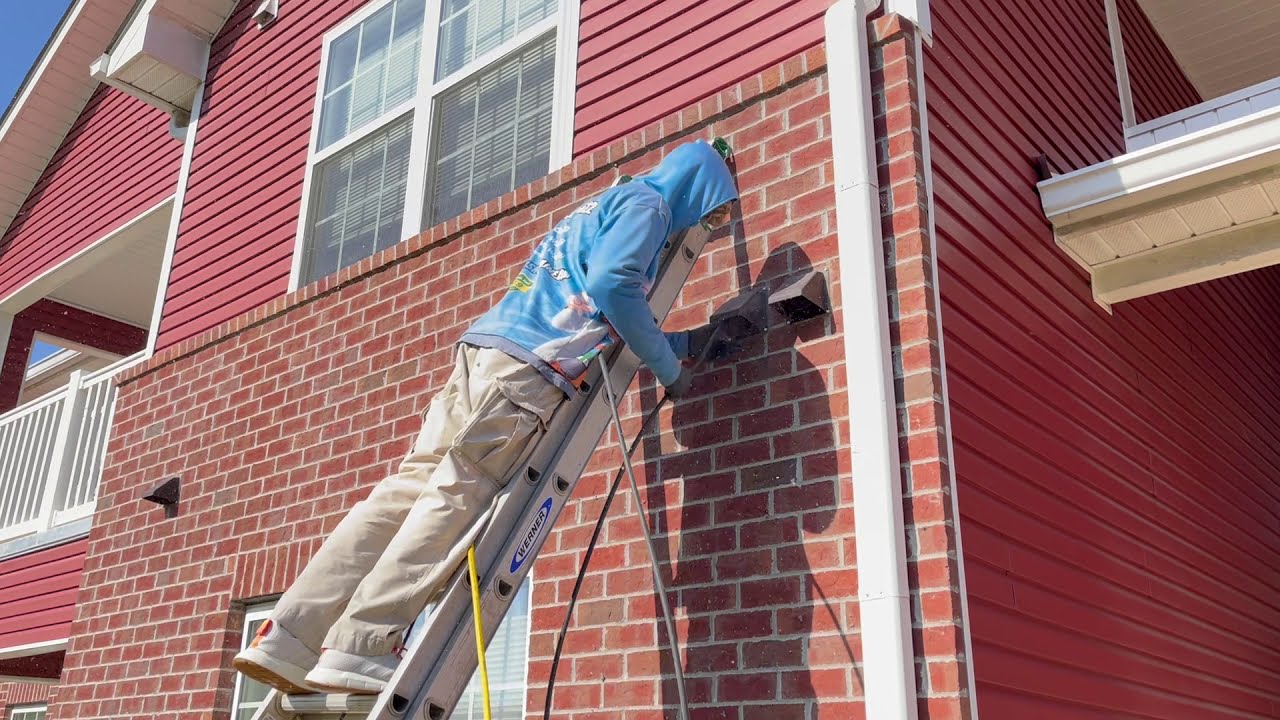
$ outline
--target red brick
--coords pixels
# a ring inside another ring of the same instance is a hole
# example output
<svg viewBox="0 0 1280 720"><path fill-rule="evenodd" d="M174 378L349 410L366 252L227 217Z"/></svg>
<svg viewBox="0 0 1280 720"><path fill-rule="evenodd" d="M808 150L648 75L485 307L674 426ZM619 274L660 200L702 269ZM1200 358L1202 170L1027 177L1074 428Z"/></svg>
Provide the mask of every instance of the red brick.
<svg viewBox="0 0 1280 720"><path fill-rule="evenodd" d="M736 702L770 700L776 698L778 681L776 673L752 673L754 674L724 675L718 677L716 683L717 699L721 702Z"/></svg>
<svg viewBox="0 0 1280 720"><path fill-rule="evenodd" d="M789 605L800 601L804 593L804 578L799 575L785 575L785 577L762 580L748 580L739 584L739 593L741 597L741 606L745 608L778 605Z"/></svg>

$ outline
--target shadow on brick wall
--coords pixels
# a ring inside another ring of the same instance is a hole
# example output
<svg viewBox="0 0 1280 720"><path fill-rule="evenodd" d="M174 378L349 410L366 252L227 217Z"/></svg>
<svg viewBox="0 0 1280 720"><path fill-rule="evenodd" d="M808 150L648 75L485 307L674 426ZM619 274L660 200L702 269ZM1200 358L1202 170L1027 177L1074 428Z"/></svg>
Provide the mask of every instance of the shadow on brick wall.
<svg viewBox="0 0 1280 720"><path fill-rule="evenodd" d="M696 719L769 717L783 720L815 717L818 698L831 696L830 678L816 678L812 665L842 664L839 683L856 660L841 610L829 603L811 568L809 552L838 551L839 543L823 543L827 535L847 536L853 528L833 528L839 504L836 431L824 376L796 346L834 333L830 314L788 325L773 317L772 330L749 340L734 361L709 364L698 373L692 393L676 403L671 419L677 452L663 451L660 437L646 439L645 458L657 458L647 488L647 504L667 542L658 541L659 553L666 554L675 535L676 558L659 558L674 575L669 590L683 643L687 694ZM738 236L738 289L772 290L814 269L808 255L795 243L784 244L768 255L755 279L750 278L743 239ZM665 629L659 614L654 620L661 648L662 700L668 718L677 718L678 698ZM810 657L815 623L822 625L825 642L822 659ZM642 413L657 403L657 389L642 389ZM678 496L669 484L680 480Z"/></svg>

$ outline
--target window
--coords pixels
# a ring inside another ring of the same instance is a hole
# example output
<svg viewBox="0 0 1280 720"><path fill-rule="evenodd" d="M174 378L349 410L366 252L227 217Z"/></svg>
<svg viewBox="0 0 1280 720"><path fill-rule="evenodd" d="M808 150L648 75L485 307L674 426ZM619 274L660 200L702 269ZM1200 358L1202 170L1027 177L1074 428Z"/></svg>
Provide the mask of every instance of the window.
<svg viewBox="0 0 1280 720"><path fill-rule="evenodd" d="M325 37L292 288L323 277L391 246L433 224L441 222L548 173L554 163L568 162L569 132L553 130L568 126L572 108L571 72L577 49L566 38L576 38L578 3L558 0L383 0L363 9Z"/></svg>
<svg viewBox="0 0 1280 720"><path fill-rule="evenodd" d="M48 705L42 704L32 705L15 706L10 709L9 720L45 720Z"/></svg>
<svg viewBox="0 0 1280 720"><path fill-rule="evenodd" d="M486 658L489 675L491 708L493 720L523 720L526 697L531 580L526 578L513 600L505 618L486 650ZM483 704L478 668L463 693L451 716L451 720L483 720ZM425 626L434 606L428 606L411 628L408 643L417 631Z"/></svg>
<svg viewBox="0 0 1280 720"><path fill-rule="evenodd" d="M29 355L28 363L28 367L35 366L60 352L65 352L64 348L52 343L36 340L33 345Z"/></svg>
<svg viewBox="0 0 1280 720"><path fill-rule="evenodd" d="M236 672L236 679L233 697L232 720L251 720L265 700L270 690L270 687ZM274 603L266 603L249 607L246 614L240 649L247 648L261 626L268 618Z"/></svg>
<svg viewBox="0 0 1280 720"><path fill-rule="evenodd" d="M490 681L491 710L494 720L523 720L526 696L526 679L530 614L530 580L526 579L518 591L502 624L493 638L486 652ZM231 720L250 720L262 705L270 688L237 672ZM455 710L452 720L481 720L483 712L478 670L473 676ZM240 649L246 648L274 607L274 602L248 607ZM429 605L410 630L410 638L424 627L433 607ZM42 714L21 720L44 720Z"/></svg>

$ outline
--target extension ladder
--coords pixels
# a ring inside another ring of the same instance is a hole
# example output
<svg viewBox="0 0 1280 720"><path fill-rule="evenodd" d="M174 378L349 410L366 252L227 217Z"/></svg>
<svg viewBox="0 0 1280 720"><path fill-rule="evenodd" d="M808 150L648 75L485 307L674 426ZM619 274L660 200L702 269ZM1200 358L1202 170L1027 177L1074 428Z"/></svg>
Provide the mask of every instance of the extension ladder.
<svg viewBox="0 0 1280 720"><path fill-rule="evenodd" d="M486 645L497 630L521 584L612 418L600 376L600 365L593 363L582 393L562 404L526 465L520 468L497 498L493 512L475 544ZM398 668L382 695L287 695L272 690L253 720L444 720L449 717L478 665L468 575L465 563L456 572L422 632L415 633ZM648 302L659 325L668 313L710 236L701 225L670 237ZM639 359L623 345L618 343L608 364L612 388L628 389L639 367Z"/></svg>

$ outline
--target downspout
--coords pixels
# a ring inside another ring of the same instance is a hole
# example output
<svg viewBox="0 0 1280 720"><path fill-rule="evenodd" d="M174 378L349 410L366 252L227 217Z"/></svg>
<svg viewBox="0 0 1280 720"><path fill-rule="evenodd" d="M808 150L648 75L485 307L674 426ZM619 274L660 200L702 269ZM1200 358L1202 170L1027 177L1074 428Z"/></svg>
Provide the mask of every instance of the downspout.
<svg viewBox="0 0 1280 720"><path fill-rule="evenodd" d="M890 335L871 96L867 18L881 0L839 0L826 12L825 25L836 198L838 258L846 377L851 414L850 429L863 666L864 716L876 720L917 720L914 656L907 573L896 404Z"/></svg>

